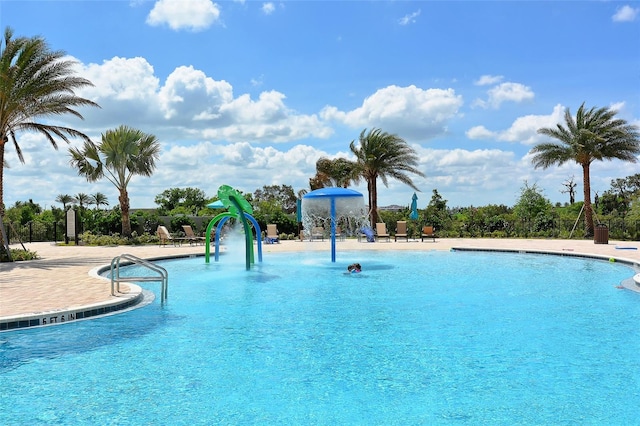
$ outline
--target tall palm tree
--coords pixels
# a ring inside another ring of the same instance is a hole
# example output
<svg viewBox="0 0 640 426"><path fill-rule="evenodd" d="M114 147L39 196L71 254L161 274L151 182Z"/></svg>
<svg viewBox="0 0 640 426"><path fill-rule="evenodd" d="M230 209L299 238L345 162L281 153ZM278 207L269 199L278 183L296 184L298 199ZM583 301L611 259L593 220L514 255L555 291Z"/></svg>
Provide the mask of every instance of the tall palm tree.
<svg viewBox="0 0 640 426"><path fill-rule="evenodd" d="M78 203L79 207L77 211L79 222L79 231L80 233L84 232L84 217L85 206L88 206L90 204L91 200L90 196L84 193L79 193L74 197L74 201Z"/></svg>
<svg viewBox="0 0 640 426"><path fill-rule="evenodd" d="M64 59L65 52L51 50L44 39L40 37L27 38L23 37L14 38L13 30L7 27L4 33L4 40L0 42L0 225L3 246L8 253L8 244L2 223L5 211L3 196L3 171L6 164L4 156L6 145L11 141L21 162L25 162L17 141L17 134L22 131L32 131L41 133L57 149L56 138L69 143L69 137L79 137L89 141L88 136L72 128L54 125L40 120L68 114L83 118L76 108L87 106L99 106L92 101L75 95L74 90L93 85L90 81L76 76L73 69L76 62Z"/></svg>
<svg viewBox="0 0 640 426"><path fill-rule="evenodd" d="M353 183L358 183L361 177L358 171L358 164L345 158L337 158L332 160L322 156L316 163L316 174L313 179L316 185L324 187L329 185L346 188Z"/></svg>
<svg viewBox="0 0 640 426"><path fill-rule="evenodd" d="M65 213L67 210L67 206L68 204L72 204L74 201L74 197L68 194L60 194L56 197L55 201L63 204L63 209Z"/></svg>
<svg viewBox="0 0 640 426"><path fill-rule="evenodd" d="M127 126L122 125L116 129L107 131L102 135L101 142L97 144L89 140L85 142L82 148L70 148L71 164L78 170L78 174L86 177L89 182L94 182L104 177L112 183L119 191L119 201L122 218L122 236L131 236L131 227L129 214L130 202L127 187L133 176L137 175L146 176L151 176L155 168L155 164L160 152L160 145L155 136Z"/></svg>
<svg viewBox="0 0 640 426"><path fill-rule="evenodd" d="M350 149L355 156L359 174L367 183L371 226L375 228L375 223L378 222L377 201L377 179L380 178L385 186L388 186L388 179L393 178L405 183L415 190L419 190L408 175L410 173L420 176L426 176L416 168L418 161L417 153L401 138L396 135L383 132L379 129L372 129L367 134L364 128L359 137L359 147L353 140L350 144Z"/></svg>
<svg viewBox="0 0 640 426"><path fill-rule="evenodd" d="M569 161L573 161L582 167L585 221L585 236L590 237L594 235L593 213L591 200L590 173L590 166L593 161L619 159L624 161L637 162L637 156L640 152L640 139L637 126L629 125L625 120L615 118L617 111L609 108L593 108L586 110L583 102L579 108L574 119L568 107L565 111L565 119L566 127L560 123L554 128L541 128L537 132L560 141L536 144L530 152L533 156L532 161L535 167L545 169L554 164L561 165Z"/></svg>
<svg viewBox="0 0 640 426"><path fill-rule="evenodd" d="M80 210L83 210L85 206L86 206L90 205L91 201L91 199L90 195L83 193L78 193L74 198L74 200L78 203Z"/></svg>
<svg viewBox="0 0 640 426"><path fill-rule="evenodd" d="M100 192L97 192L97 193L90 196L90 203L96 206L96 210L99 210L101 205L108 206L109 204L108 199L106 195Z"/></svg>

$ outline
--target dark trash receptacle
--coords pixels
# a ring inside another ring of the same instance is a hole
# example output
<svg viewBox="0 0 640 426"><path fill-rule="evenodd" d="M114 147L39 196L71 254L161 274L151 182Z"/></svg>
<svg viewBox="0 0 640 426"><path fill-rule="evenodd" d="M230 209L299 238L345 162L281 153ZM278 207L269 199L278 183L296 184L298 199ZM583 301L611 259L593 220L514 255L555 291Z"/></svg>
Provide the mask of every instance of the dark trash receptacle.
<svg viewBox="0 0 640 426"><path fill-rule="evenodd" d="M608 244L609 235L608 228L605 224L598 224L595 226L594 233L594 243L597 244Z"/></svg>

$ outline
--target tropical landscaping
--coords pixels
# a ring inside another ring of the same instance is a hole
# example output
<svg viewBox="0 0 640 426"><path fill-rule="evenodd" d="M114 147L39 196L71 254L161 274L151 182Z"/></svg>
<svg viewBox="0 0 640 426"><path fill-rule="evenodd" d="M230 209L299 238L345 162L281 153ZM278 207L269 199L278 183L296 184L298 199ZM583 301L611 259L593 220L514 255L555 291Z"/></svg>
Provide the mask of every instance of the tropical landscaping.
<svg viewBox="0 0 640 426"><path fill-rule="evenodd" d="M51 124L50 118L66 115L82 118L79 107L100 107L96 103L76 95L75 91L93 83L74 74L73 62L65 60L64 52L51 51L42 37L14 37L13 30L6 28L0 54L0 228L2 243L0 258L8 260L20 255L9 249L9 243L44 240L89 244L156 244L155 228L162 223L178 234L186 223L201 233L216 212L208 206L217 199L200 188L168 188L155 197L157 209L133 209L127 187L133 176L153 177L162 143L152 134L124 125L105 131L97 143L77 129ZM429 201L418 207L418 217L412 219L410 205L378 206L379 182L386 187L392 178L420 192L411 176L424 176L415 151L401 136L376 128L362 130L358 138L348 143L352 158L318 158L315 175L309 177L309 187L295 189L286 184L265 186L243 194L253 205L256 220L264 230L267 223L276 223L283 239L297 239L301 228L296 216L296 201L308 191L329 186L349 187L362 181L366 183L370 226L383 221L392 233L398 220L408 220L409 234L417 235L422 225L433 225L439 237L548 238L592 238L597 224L604 224L614 239L640 239L640 174L615 179L608 190L592 201L590 166L594 161L617 160L637 162L640 151L640 129L617 117L616 109L604 107L586 107L583 102L574 115L566 108L564 122L552 128L538 129L550 140L532 147L532 164L538 169L573 162L582 167L583 200L575 200L576 183L571 176L564 184L569 195L569 202L552 204L538 185L524 182L515 205L449 206L445 195L433 188ZM89 183L105 179L115 187L115 194L60 194L53 200L60 205L45 209L29 200L19 201L9 208L4 206L3 187L4 153L11 145L23 163L18 136L25 132L41 133L55 149L59 142L79 137L84 145L68 150L70 166ZM79 232L73 242L68 241L66 232L68 211L73 211Z"/></svg>

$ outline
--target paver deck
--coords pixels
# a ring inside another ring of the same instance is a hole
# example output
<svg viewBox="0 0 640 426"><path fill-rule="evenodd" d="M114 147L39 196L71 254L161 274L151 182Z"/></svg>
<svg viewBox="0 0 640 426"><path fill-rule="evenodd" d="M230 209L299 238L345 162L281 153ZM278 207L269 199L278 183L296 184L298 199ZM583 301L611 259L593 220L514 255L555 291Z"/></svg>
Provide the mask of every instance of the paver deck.
<svg viewBox="0 0 640 426"><path fill-rule="evenodd" d="M126 253L145 259L153 259L177 256L203 255L205 250L203 245L161 246L119 246L101 247L79 246L58 246L51 243L28 243L24 247L39 254L38 260L8 263L0 263L0 321L18 317L26 317L45 312L54 312L113 303L120 298L132 296L131 292L140 292L138 287L121 284L122 294L111 296L111 281L96 276L95 269L109 264L113 258ZM592 255L608 259L612 258L631 263L636 269L636 274L640 269L640 242L609 241L609 244L594 244L593 240L502 239L468 239L444 238L431 242L409 241L365 243L354 240L336 242L337 254L342 250L449 250L453 248L470 248L494 250L514 250L548 252L575 255ZM304 250L311 250L323 252L322 256L329 256L330 240L314 242L284 241L278 244L263 245L263 259L268 262L268 253Z"/></svg>

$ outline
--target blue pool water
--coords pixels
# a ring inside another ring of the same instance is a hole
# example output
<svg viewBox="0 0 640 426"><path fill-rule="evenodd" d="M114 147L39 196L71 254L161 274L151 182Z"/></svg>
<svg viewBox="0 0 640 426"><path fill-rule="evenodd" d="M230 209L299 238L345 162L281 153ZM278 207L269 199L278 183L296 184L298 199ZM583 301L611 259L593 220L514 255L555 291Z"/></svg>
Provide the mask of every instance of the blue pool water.
<svg viewBox="0 0 640 426"><path fill-rule="evenodd" d="M202 258L161 262L169 271L169 300L163 307L157 299L144 308L108 317L63 325L0 334L0 425L45 425L98 424L102 425L333 424L637 424L640 417L640 381L638 324L640 319L640 294L615 288L635 272L622 264L577 258L526 254L435 252L340 252L341 263L332 264L320 253L269 254L249 272L242 263L221 256L220 262L206 265ZM364 266L361 274L345 274L347 264L358 261ZM145 283L146 287L159 294L157 285Z"/></svg>

